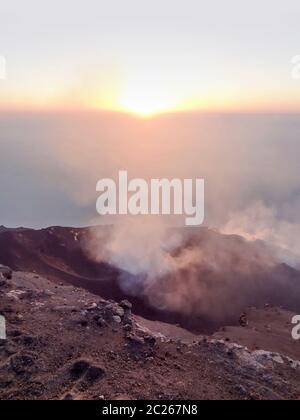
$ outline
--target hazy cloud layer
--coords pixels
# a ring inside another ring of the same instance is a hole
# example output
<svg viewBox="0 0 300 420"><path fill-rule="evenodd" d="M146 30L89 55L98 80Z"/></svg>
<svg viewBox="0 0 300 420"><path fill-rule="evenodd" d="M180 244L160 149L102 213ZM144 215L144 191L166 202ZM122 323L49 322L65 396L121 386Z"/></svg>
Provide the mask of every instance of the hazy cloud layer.
<svg viewBox="0 0 300 420"><path fill-rule="evenodd" d="M299 154L300 120L298 115L243 115L175 114L147 120L139 119L124 115L107 113L65 114L11 114L0 115L0 186L1 196L0 207L2 223L12 225L84 224L96 217L95 204L97 196L95 190L96 181L102 177L116 177L120 169L128 169L130 177L158 178L163 177L204 177L206 181L206 224L222 227L228 221L231 213L245 210L258 202L273 210L275 219L295 223L300 223Z"/></svg>

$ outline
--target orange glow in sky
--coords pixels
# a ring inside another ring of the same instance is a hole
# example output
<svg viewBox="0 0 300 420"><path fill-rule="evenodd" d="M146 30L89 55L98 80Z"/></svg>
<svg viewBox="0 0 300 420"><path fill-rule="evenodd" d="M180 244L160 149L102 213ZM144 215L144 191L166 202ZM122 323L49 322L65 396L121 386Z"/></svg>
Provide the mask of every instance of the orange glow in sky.
<svg viewBox="0 0 300 420"><path fill-rule="evenodd" d="M299 55L299 23L300 3L296 0L287 0L274 6L271 0L264 1L254 0L247 4L233 0L218 3L218 7L212 2L170 0L145 2L137 0L111 2L93 1L93 7L88 7L85 1L78 1L70 14L69 2L56 0L47 3L34 0L27 2L12 0L1 6L0 45L0 56L5 57L7 66L7 78L0 81L0 109L92 109L131 113L141 117L149 117L165 112L197 110L206 111L263 111L300 112L300 80L293 79L292 58Z"/></svg>

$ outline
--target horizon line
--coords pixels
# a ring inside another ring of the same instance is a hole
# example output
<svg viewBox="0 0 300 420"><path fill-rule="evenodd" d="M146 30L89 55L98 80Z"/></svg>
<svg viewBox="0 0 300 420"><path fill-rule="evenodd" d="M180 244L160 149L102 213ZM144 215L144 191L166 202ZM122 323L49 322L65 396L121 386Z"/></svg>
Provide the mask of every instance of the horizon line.
<svg viewBox="0 0 300 420"><path fill-rule="evenodd" d="M104 114L108 115L130 117L137 120L148 120L171 116L194 115L262 115L300 115L300 110L278 110L264 109L257 110L251 109L247 110L243 109L221 110L197 109L161 111L156 113L143 115L133 112L119 110L88 108L14 108L0 108L0 116L4 114L50 114Z"/></svg>

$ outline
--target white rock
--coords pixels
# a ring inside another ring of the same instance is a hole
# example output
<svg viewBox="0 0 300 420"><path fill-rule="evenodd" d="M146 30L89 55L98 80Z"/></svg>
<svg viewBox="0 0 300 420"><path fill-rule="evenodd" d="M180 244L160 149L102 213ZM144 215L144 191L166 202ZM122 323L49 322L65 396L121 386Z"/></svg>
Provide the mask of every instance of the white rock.
<svg viewBox="0 0 300 420"><path fill-rule="evenodd" d="M123 322L122 321L120 317L118 316L113 316L112 318L114 322L119 323Z"/></svg>

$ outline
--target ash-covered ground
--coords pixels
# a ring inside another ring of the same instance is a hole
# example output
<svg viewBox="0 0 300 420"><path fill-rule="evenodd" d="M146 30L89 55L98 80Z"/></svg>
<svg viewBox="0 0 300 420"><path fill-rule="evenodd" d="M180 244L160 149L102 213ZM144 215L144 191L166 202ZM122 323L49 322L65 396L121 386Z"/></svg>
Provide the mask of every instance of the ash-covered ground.
<svg viewBox="0 0 300 420"><path fill-rule="evenodd" d="M235 310L229 312L222 325L219 315L198 312L189 322L189 312L183 313L157 310L142 296L126 296L118 284L119 270L106 264L97 264L85 258L80 244L84 230L55 228L38 231L23 229L12 230L1 228L0 233L0 263L9 267L0 269L0 314L5 318L7 338L0 341L0 399L214 399L300 399L300 342L292 339L292 318L297 308L297 297L290 296L299 276L298 271L284 265L268 268L261 275L259 282L268 281L267 288L263 283L258 291L265 290L255 307L249 307L257 293L248 291ZM283 296L279 288L284 279L287 293ZM205 272L210 279L216 279L217 272ZM272 286L277 285L276 293L271 293ZM229 301L228 306L234 306L234 301ZM252 274L248 272L244 280ZM241 243L239 248L247 245ZM217 303L222 303L219 297Z"/></svg>

